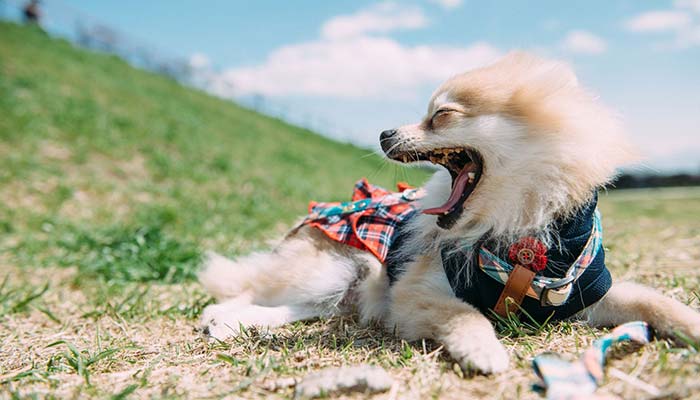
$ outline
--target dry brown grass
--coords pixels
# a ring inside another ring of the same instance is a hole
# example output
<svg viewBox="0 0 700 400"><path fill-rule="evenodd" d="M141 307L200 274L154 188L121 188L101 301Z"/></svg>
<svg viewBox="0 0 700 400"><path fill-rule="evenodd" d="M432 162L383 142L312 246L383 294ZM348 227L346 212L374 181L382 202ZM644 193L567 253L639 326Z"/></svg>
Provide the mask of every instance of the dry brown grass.
<svg viewBox="0 0 700 400"><path fill-rule="evenodd" d="M28 305L26 310L6 313L0 321L0 389L6 397L13 393L63 398L108 397L122 393L137 398L263 398L288 398L293 396L293 379L323 367L367 363L385 367L396 380L394 389L375 398L456 398L531 399L540 398L530 387L535 380L530 364L533 356L545 351L557 351L572 359L603 332L565 321L536 330L519 327L503 330L503 340L512 355L513 369L507 374L495 376L465 376L436 344L428 342L406 343L374 327L361 327L350 317L296 324L269 332L251 330L243 336L224 343L208 344L194 330L197 312L208 300L197 284L129 284L114 291L104 282L81 283L76 268L23 268L5 257L0 265L9 277L5 290L30 290L51 284L46 293ZM698 307L697 289L700 282L700 220L688 217L686 207L700 204L696 191L691 197L663 201L637 196L629 200L617 193L603 200L609 262L616 276L647 283L670 295ZM663 339L641 347L626 346L613 352L609 367L659 388L666 398L700 398L697 376L700 371L700 356L694 348L676 347ZM611 375L599 391L627 398L653 398L640 388ZM88 366L82 376L70 364L71 355L67 344L49 345L61 340L74 346L86 361L107 349L109 354ZM347 396L364 399L364 393Z"/></svg>

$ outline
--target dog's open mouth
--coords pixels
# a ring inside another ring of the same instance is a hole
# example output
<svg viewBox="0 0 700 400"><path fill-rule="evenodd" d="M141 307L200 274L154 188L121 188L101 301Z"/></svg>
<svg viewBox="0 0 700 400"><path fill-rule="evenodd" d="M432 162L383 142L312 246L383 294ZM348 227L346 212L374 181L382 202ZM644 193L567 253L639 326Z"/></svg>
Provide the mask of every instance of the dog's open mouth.
<svg viewBox="0 0 700 400"><path fill-rule="evenodd" d="M441 206L422 210L425 214L438 215L437 224L444 229L450 229L462 214L464 204L476 187L481 177L483 164L482 159L478 152L465 148L441 148L423 152L397 152L388 156L394 160L406 163L418 161L428 161L446 168L452 176L452 189L448 200Z"/></svg>

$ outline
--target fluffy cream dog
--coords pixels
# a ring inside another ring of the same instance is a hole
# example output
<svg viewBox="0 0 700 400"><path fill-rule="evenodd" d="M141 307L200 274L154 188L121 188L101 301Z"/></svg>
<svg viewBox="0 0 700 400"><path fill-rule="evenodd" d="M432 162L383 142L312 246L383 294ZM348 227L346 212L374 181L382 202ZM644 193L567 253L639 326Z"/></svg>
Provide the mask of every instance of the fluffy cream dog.
<svg viewBox="0 0 700 400"><path fill-rule="evenodd" d="M471 279L478 268L474 257L461 257L458 275L465 277L461 282L448 276L444 261L454 249L474 248L486 242L495 253L522 237L534 237L551 249L560 246L561 225L595 203L596 191L610 181L618 167L632 159L627 142L612 115L578 84L575 75L565 64L513 52L491 66L471 71L448 80L432 95L426 116L421 122L381 133L382 147L389 158L403 162L430 161L443 166L424 187L427 194L420 202L423 211L400 229L404 237L391 259L399 261L395 281L390 282L385 266L369 253L331 240L317 229L305 225L292 233L270 252L257 253L232 261L212 253L200 277L207 290L221 302L204 309L202 321L203 331L218 340L237 334L240 326L277 326L294 321L332 315L357 309L363 321L380 320L390 330L409 340L429 338L442 343L459 365L489 374L507 370L510 358L498 340L490 321L483 312L486 307L470 304L454 295L464 287L481 290ZM577 316L593 326L607 326L640 319L648 322L662 335L672 335L678 330L700 341L700 314L679 302L632 282L605 286L599 296L575 310Z"/></svg>

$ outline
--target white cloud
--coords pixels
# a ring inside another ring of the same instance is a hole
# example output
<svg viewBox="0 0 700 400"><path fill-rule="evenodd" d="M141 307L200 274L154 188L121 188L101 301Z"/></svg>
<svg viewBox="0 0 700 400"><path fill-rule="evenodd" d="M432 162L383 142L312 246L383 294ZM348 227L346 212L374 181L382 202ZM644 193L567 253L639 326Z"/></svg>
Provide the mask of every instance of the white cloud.
<svg viewBox="0 0 700 400"><path fill-rule="evenodd" d="M258 94L270 96L301 95L327 96L345 98L413 96L423 85L437 83L455 74L493 61L500 54L497 49L486 43L475 43L466 47L432 46L405 46L390 38L361 36L339 40L324 39L285 46L272 52L264 63L255 66L232 69L223 73L219 79L228 84L235 95Z"/></svg>
<svg viewBox="0 0 700 400"><path fill-rule="evenodd" d="M322 25L319 39L291 44L273 50L261 64L229 69L210 78L206 88L215 94L227 97L247 95L284 96L299 95L344 98L384 98L411 97L427 85L434 85L457 73L486 64L494 60L500 53L498 49L486 43L478 42L465 46L440 46L430 45L406 46L383 34L399 29L417 29L427 25L427 19L419 8L412 7L404 8L393 2L384 2L349 15L336 16Z"/></svg>
<svg viewBox="0 0 700 400"><path fill-rule="evenodd" d="M635 16L625 21L624 26L629 31L637 33L647 33L672 34L674 39L654 44L653 47L657 49L674 50L678 50L700 45L700 0L677 0L673 2L674 9L668 10L649 11Z"/></svg>
<svg viewBox="0 0 700 400"><path fill-rule="evenodd" d="M626 29L633 32L659 32L679 30L689 25L691 21L690 15L682 11L672 11L651 11L640 14L627 20L625 24Z"/></svg>
<svg viewBox="0 0 700 400"><path fill-rule="evenodd" d="M677 8L688 9L697 13L700 13L700 0L676 0L673 5Z"/></svg>
<svg viewBox="0 0 700 400"><path fill-rule="evenodd" d="M459 7L463 4L463 0L428 0L432 3L436 4L445 9L448 10L454 9Z"/></svg>
<svg viewBox="0 0 700 400"><path fill-rule="evenodd" d="M423 13L421 9L414 7L404 7L392 2L386 2L377 4L353 14L337 16L325 22L321 28L321 33L324 38L334 39L352 37L372 33L386 33L397 30L404 29L416 29L424 27L428 25L428 19Z"/></svg>
<svg viewBox="0 0 700 400"><path fill-rule="evenodd" d="M604 53L607 49L607 44L604 39L592 33L582 30L575 30L567 33L561 44L564 49L572 53L585 54L599 54Z"/></svg>
<svg viewBox="0 0 700 400"><path fill-rule="evenodd" d="M205 54L201 53L193 53L188 60L190 67L197 69L205 69L211 67L210 59Z"/></svg>

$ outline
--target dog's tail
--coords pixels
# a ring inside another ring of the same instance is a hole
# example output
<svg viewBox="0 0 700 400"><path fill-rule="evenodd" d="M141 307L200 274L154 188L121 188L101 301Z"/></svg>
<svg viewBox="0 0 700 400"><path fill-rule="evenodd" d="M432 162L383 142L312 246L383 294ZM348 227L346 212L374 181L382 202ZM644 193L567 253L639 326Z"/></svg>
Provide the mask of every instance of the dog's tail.
<svg viewBox="0 0 700 400"><path fill-rule="evenodd" d="M248 290L255 271L245 264L252 264L253 260L248 263L235 262L214 252L208 252L205 257L202 270L199 274L199 281L210 294L217 299L222 300L237 297L242 295Z"/></svg>
<svg viewBox="0 0 700 400"><path fill-rule="evenodd" d="M384 283L380 276L381 264L370 254L346 245L333 242L318 232L312 231L304 231L292 238L286 239L271 252L258 252L232 260L226 258L215 253L209 253L199 276L199 280L208 292L219 300L229 300L235 298L263 306L276 306L286 304L311 304L322 309L331 311L340 306L358 284L370 285L369 281L381 281L375 284Z"/></svg>

